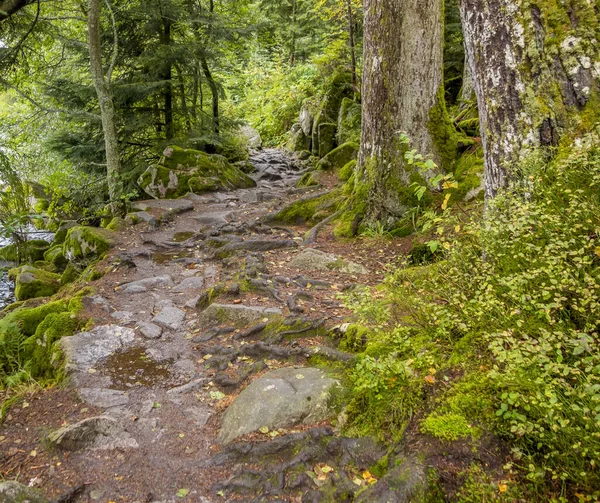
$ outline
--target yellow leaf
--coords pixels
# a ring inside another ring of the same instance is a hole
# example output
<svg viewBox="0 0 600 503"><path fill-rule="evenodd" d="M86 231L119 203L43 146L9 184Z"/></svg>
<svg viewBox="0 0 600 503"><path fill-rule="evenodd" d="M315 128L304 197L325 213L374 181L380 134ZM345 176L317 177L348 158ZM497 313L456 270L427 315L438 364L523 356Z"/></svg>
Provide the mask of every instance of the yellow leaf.
<svg viewBox="0 0 600 503"><path fill-rule="evenodd" d="M325 465L320 469L325 473L329 473L334 471L334 468L331 467L327 465Z"/></svg>
<svg viewBox="0 0 600 503"><path fill-rule="evenodd" d="M424 379L427 383L432 384L436 382L435 376L429 375L424 378Z"/></svg>
<svg viewBox="0 0 600 503"><path fill-rule="evenodd" d="M506 484L499 484L498 487L500 493L503 493L507 491L507 489L508 489Z"/></svg>
<svg viewBox="0 0 600 503"><path fill-rule="evenodd" d="M441 208L443 209L441 210L446 210L450 199L451 198L451 194L449 193L447 194L446 195L444 201Z"/></svg>
<svg viewBox="0 0 600 503"><path fill-rule="evenodd" d="M596 247L594 251L596 255L600 257L600 246Z"/></svg>
<svg viewBox="0 0 600 503"><path fill-rule="evenodd" d="M264 426L260 428L259 431L264 434L268 434L269 432L269 428L266 426Z"/></svg>
<svg viewBox="0 0 600 503"><path fill-rule="evenodd" d="M460 232L461 228L461 226L460 225L456 225L455 227L455 231L456 233Z"/></svg>

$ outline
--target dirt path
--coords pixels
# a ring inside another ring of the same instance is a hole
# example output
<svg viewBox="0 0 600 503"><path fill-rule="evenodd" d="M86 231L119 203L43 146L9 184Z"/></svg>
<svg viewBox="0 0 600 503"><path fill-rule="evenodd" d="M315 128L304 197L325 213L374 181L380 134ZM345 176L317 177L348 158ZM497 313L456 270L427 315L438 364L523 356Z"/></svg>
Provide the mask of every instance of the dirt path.
<svg viewBox="0 0 600 503"><path fill-rule="evenodd" d="M248 383L272 369L291 365L306 366L308 358L327 347L327 329L346 319L349 313L341 304L339 293L360 284L377 284L388 261L402 250L402 243L370 241L362 247L335 242L325 232L311 248L328 250L366 267L360 274L336 270L302 271L291 266L289 261L302 252L306 227L282 227L265 223L265 217L293 200L324 188L295 189L300 169L279 150L264 150L252 156L258 188L193 197L175 202L161 201L138 205L150 222L120 233L121 241L109 258L110 272L94 285L97 294L84 303L97 324L91 333L76 335L64 343L73 387L37 394L15 407L0 431L0 446L6 448L0 458L3 476L41 487L49 498L71 493L70 501L127 502L190 501L301 501L301 495L317 487L302 469L349 455L349 444L323 452L323 439L335 434L326 424L293 428L274 439L257 433L223 450L216 439L224 410ZM100 416L109 417L110 423L94 427L103 431L96 441L69 449L47 449L40 440L57 427ZM253 315L253 322L209 318L202 310L212 302L244 309ZM152 229L165 212L176 214L170 222ZM279 311L277 328L260 329ZM332 349L331 360L343 361L347 356ZM302 459L285 466L298 456L298 452L306 452ZM381 452L370 445L374 460Z"/></svg>

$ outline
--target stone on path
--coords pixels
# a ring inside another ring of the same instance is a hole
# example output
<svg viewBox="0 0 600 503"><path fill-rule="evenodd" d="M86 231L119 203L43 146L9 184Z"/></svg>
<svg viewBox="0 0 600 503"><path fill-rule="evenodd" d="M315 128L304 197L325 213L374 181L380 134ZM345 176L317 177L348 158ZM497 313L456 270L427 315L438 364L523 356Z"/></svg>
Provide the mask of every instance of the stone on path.
<svg viewBox="0 0 600 503"><path fill-rule="evenodd" d="M173 291L178 293L196 289L202 289L204 286L204 278L200 276L189 277L184 279L181 283L174 288Z"/></svg>
<svg viewBox="0 0 600 503"><path fill-rule="evenodd" d="M65 337L60 340L61 346L66 359L66 368L71 371L75 370L86 372L97 364L101 360L122 349L127 345L133 342L135 338L135 332L131 329L114 325L98 326L89 332L83 332L70 337Z"/></svg>
<svg viewBox="0 0 600 503"><path fill-rule="evenodd" d="M6 481L1 483L0 484L0 502L5 503L49 503L49 500L46 499L41 492L36 489L27 486L14 481Z"/></svg>
<svg viewBox="0 0 600 503"><path fill-rule="evenodd" d="M218 249L216 254L220 256L232 251L237 251L241 250L257 252L261 252L296 247L297 243L292 240L249 240L245 241L230 243Z"/></svg>
<svg viewBox="0 0 600 503"><path fill-rule="evenodd" d="M195 220L204 225L208 225L225 224L229 223L228 219L231 217L232 213L230 210L225 212L204 213L194 217Z"/></svg>
<svg viewBox="0 0 600 503"><path fill-rule="evenodd" d="M109 408L123 406L129 404L129 395L123 391L104 388L79 388L78 393L83 400L88 403L97 407L104 408Z"/></svg>
<svg viewBox="0 0 600 503"><path fill-rule="evenodd" d="M314 249L306 249L297 255L290 261L289 266L304 271L333 271L351 274L368 274L368 271L361 265L347 260L341 257Z"/></svg>
<svg viewBox="0 0 600 503"><path fill-rule="evenodd" d="M130 294L141 293L145 292L149 289L158 288L169 288L174 286L174 283L171 277L167 275L146 278L121 285L118 289L118 292Z"/></svg>
<svg viewBox="0 0 600 503"><path fill-rule="evenodd" d="M175 199L169 200L161 199L159 200L152 200L140 201L133 203L132 207L134 210L147 212L152 210L165 213L168 212L171 214L178 214L189 211L193 211L194 207L192 201L181 199Z"/></svg>
<svg viewBox="0 0 600 503"><path fill-rule="evenodd" d="M222 428L219 434L219 441L224 444L228 443L241 436L264 427L271 429L283 428L301 424L309 424L319 422L328 418L331 412L327 404L330 389L334 386L338 385L338 381L329 377L322 370L314 368L288 367L266 373L243 390L225 412Z"/></svg>
<svg viewBox="0 0 600 503"><path fill-rule="evenodd" d="M158 339L162 336L163 329L157 325L147 322L139 322L137 327L144 338L149 339Z"/></svg>
<svg viewBox="0 0 600 503"><path fill-rule="evenodd" d="M201 314L199 318L199 326L204 327L229 322L239 325L245 325L253 323L264 318L270 318L282 315L282 311L277 308L270 308L250 306L220 304L214 303L207 307Z"/></svg>
<svg viewBox="0 0 600 503"><path fill-rule="evenodd" d="M183 325L186 316L185 312L175 307L171 306L165 306L158 315L155 316L152 321L155 324L168 329L174 330L178 330Z"/></svg>
<svg viewBox="0 0 600 503"><path fill-rule="evenodd" d="M77 450L90 448L106 450L120 448L118 449L137 448L139 444L124 429L116 419L105 416L99 416L86 419L74 424L66 426L49 434L47 438L51 445L63 450Z"/></svg>

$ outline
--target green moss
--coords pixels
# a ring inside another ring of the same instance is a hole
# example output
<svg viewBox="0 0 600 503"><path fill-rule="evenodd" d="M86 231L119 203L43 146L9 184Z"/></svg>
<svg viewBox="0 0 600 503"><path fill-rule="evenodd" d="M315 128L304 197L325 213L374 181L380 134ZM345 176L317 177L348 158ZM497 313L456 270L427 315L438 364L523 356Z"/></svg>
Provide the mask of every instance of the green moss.
<svg viewBox="0 0 600 503"><path fill-rule="evenodd" d="M318 155L321 159L326 156L334 150L335 144L335 140L337 125L333 123L321 123L318 127L318 138L319 140Z"/></svg>
<svg viewBox="0 0 600 503"><path fill-rule="evenodd" d="M442 83L437 92L435 105L431 109L429 113L429 122L428 126L430 134L433 140L437 158L441 164L441 167L445 172L452 171L458 156L458 144L459 136L449 115L446 108L444 87Z"/></svg>
<svg viewBox="0 0 600 503"><path fill-rule="evenodd" d="M343 351L360 352L364 350L370 337L371 331L369 328L359 325L350 325L347 329L340 341L339 348Z"/></svg>
<svg viewBox="0 0 600 503"><path fill-rule="evenodd" d="M332 198L330 194L316 198L310 199L301 199L287 206L274 216L275 221L281 222L293 225L300 225L312 221L316 214L321 210L331 206Z"/></svg>
<svg viewBox="0 0 600 503"><path fill-rule="evenodd" d="M128 227L126 222L123 218L119 217L114 217L106 226L107 231L108 230L115 231L122 231L124 230Z"/></svg>
<svg viewBox="0 0 600 503"><path fill-rule="evenodd" d="M470 436L475 432L469 424L466 418L459 414L448 414L438 415L434 413L426 418L421 425L421 431L441 440L451 441Z"/></svg>
<svg viewBox="0 0 600 503"><path fill-rule="evenodd" d="M354 101L345 97L341 103L338 118L338 129L337 136L338 144L342 145L347 142L360 143L362 111L360 103Z"/></svg>
<svg viewBox="0 0 600 503"><path fill-rule="evenodd" d="M0 322L0 338L2 331L1 327L5 324L15 324L25 336L30 336L34 335L38 325L51 313L59 313L68 310L68 302L61 300L47 303L37 307L27 307L24 305L7 314Z"/></svg>
<svg viewBox="0 0 600 503"><path fill-rule="evenodd" d="M63 286L74 282L78 279L81 274L81 272L77 269L75 265L71 263L69 263L66 268L61 277L61 285Z"/></svg>
<svg viewBox="0 0 600 503"><path fill-rule="evenodd" d="M19 258L23 261L35 262L43 259L46 251L50 247L50 243L43 240L30 240L23 244L22 249L23 256L19 257L19 253L18 247L14 244L8 245L0 249L0 260L10 261L15 263L19 261Z"/></svg>
<svg viewBox="0 0 600 503"><path fill-rule="evenodd" d="M63 247L65 257L70 261L81 263L89 262L101 258L108 252L115 242L113 233L108 230L81 226L83 227L75 227L69 230Z"/></svg>
<svg viewBox="0 0 600 503"><path fill-rule="evenodd" d="M357 158L359 147L356 143L349 142L335 148L319 161L318 167L323 170L332 169L336 170L341 169L349 163Z"/></svg>
<svg viewBox="0 0 600 503"><path fill-rule="evenodd" d="M60 276L56 274L29 266L25 266L21 268L16 276L15 287L15 296L17 300L24 300L41 297L46 297L54 295L60 289Z"/></svg>
<svg viewBox="0 0 600 503"><path fill-rule="evenodd" d="M346 182L350 180L353 175L356 168L357 162L356 160L351 160L341 168L338 174L339 180Z"/></svg>
<svg viewBox="0 0 600 503"><path fill-rule="evenodd" d="M222 188L222 184L218 178L206 177L193 177L189 179L188 184L190 191L195 194L201 194L205 192L216 191Z"/></svg>
<svg viewBox="0 0 600 503"><path fill-rule="evenodd" d="M44 261L48 262L54 266L58 271L62 271L67 267L68 261L64 255L63 246L59 245L55 245L44 253Z"/></svg>
<svg viewBox="0 0 600 503"><path fill-rule="evenodd" d="M298 187L307 187L316 186L320 185L320 180L324 171L316 170L304 174L297 184Z"/></svg>

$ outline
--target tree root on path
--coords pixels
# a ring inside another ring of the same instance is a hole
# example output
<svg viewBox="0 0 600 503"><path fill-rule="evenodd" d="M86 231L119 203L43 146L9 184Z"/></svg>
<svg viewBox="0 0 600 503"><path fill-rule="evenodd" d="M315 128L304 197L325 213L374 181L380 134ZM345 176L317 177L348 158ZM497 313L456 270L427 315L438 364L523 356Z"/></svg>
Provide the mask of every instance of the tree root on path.
<svg viewBox="0 0 600 503"><path fill-rule="evenodd" d="M306 233L305 238L303 244L306 245L312 244L316 241L318 234L322 228L341 215L343 212L341 209L323 220L317 224L311 229Z"/></svg>

